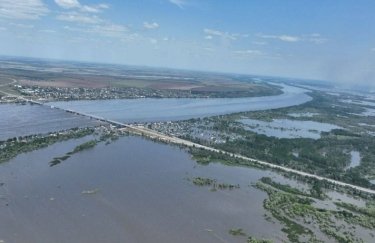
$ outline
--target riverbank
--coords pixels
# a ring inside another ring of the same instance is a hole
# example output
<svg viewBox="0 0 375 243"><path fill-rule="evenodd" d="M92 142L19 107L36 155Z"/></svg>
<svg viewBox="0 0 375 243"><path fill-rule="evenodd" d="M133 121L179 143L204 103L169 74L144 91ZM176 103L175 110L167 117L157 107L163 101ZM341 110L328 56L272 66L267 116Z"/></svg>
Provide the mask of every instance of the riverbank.
<svg viewBox="0 0 375 243"><path fill-rule="evenodd" d="M244 112L199 119L193 119L182 121L170 122L147 123L143 125L157 131L221 150L268 162L293 169L369 188L375 187L370 181L374 177L375 139L374 134L374 117L360 114L367 108L360 105L340 101L344 99L354 98L347 95L341 96L326 94L322 92L315 92L310 94L315 99L306 103L291 107L259 111ZM358 151L360 159L359 165L350 168L351 161L351 151ZM249 119L252 123L243 123Z"/></svg>

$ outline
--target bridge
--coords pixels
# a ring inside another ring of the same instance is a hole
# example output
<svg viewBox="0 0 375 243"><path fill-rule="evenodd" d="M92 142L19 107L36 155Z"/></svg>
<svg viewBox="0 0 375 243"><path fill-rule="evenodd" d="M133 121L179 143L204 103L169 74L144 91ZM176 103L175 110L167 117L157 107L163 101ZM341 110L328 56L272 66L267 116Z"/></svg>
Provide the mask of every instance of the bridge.
<svg viewBox="0 0 375 243"><path fill-rule="evenodd" d="M290 168L284 166L272 164L272 163L248 157L207 146L192 142L187 140L172 136L161 133L154 130L149 129L141 125L133 125L120 122L97 116L81 112L79 112L67 109L57 108L74 114L79 115L85 116L99 121L108 123L121 128L119 130L128 131L134 133L138 135L147 137L158 140L164 142L178 145L182 145L186 147L197 148L206 150L212 152L223 154L231 157L240 159L264 166L270 168L298 175L315 179L322 181L326 181L332 184L353 189L367 193L375 195L375 190L370 189L354 185L347 183L324 177Z"/></svg>
<svg viewBox="0 0 375 243"><path fill-rule="evenodd" d="M260 160L243 156L239 154L232 153L222 150L211 147L206 146L186 140L176 137L164 134L147 128L143 126L127 124L102 117L86 113L58 107L53 106L49 106L47 104L20 96L13 95L3 91L0 91L1 92L7 95L12 96L29 103L38 105L47 106L53 109L56 109L97 120L106 123L113 125L120 128L122 130L132 132L132 133L158 140L168 143L186 146L187 147L198 148L206 150L212 152L219 153L227 155L231 157L240 159L264 166L270 168L294 174L319 180L328 182L334 185L345 187L370 194L375 195L375 190L370 189L358 186L340 181L297 170L283 166Z"/></svg>

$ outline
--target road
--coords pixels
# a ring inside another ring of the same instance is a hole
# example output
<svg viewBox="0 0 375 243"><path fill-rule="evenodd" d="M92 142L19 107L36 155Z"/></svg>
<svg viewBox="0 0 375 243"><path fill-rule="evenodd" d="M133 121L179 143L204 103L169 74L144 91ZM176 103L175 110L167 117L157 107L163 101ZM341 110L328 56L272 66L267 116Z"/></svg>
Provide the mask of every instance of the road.
<svg viewBox="0 0 375 243"><path fill-rule="evenodd" d="M13 79L12 78L13 81L11 83L1 84L0 87L7 86L13 84L17 82L17 80Z"/></svg>
<svg viewBox="0 0 375 243"><path fill-rule="evenodd" d="M12 97L19 98L23 100L25 100L25 98L24 97L15 95L4 91L0 89L0 93L1 93L7 96ZM14 79L12 79L13 81L9 83L3 84L0 85L0 87L4 87L15 83L18 81Z"/></svg>
<svg viewBox="0 0 375 243"><path fill-rule="evenodd" d="M371 194L375 195L375 190L370 189L358 186L343 182L328 178L305 172L293 169L283 166L277 165L264 161L247 157L237 154L232 153L222 150L217 149L199 144L186 140L175 137L170 136L148 129L144 127L140 126L129 125L123 124L127 129L135 132L143 136L146 136L155 139L159 139L166 142L170 143L183 145L188 147L192 147L204 149L208 151L225 154L235 158L243 159L243 160L251 162L271 168L277 169L282 171L291 173L320 180L324 180L336 185L350 188Z"/></svg>
<svg viewBox="0 0 375 243"><path fill-rule="evenodd" d="M23 101L31 103L41 105L45 105L41 102L40 102L32 100L20 95L17 95L6 92L2 90L0 90L0 94L1 93L7 96L16 98ZM17 80L13 79L11 80L14 80L10 83L0 85L0 87L8 86L9 85L13 84L17 82Z"/></svg>
<svg viewBox="0 0 375 243"><path fill-rule="evenodd" d="M206 146L186 140L179 138L163 134L147 128L140 126L127 124L97 116L85 113L57 107L49 106L40 102L31 100L26 98L22 96L16 96L2 91L1 92L7 95L14 96L24 101L40 105L44 105L49 107L53 109L59 109L71 113L87 117L111 124L117 126L123 127L122 129L147 137L160 140L165 142L170 143L191 147L200 148L208 151L225 154L230 156L234 158L238 158L247 161L251 162L271 168L286 172L293 173L297 175L313 178L319 180L324 180L331 183L335 185L351 188L360 191L375 195L375 190L370 189L350 184L332 179L301 171L293 169L283 166L273 164L269 162L263 161L256 159L243 156L239 154L236 154ZM11 84L17 82L14 79Z"/></svg>

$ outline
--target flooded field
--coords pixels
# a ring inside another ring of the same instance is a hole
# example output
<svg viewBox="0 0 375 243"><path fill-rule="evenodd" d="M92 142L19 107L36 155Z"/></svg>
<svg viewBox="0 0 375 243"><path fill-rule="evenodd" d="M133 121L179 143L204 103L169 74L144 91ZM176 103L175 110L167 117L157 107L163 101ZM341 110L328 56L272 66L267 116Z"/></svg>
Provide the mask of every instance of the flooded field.
<svg viewBox="0 0 375 243"><path fill-rule="evenodd" d="M288 115L292 117L298 118L303 117L313 117L317 115L319 115L319 113L306 112L304 113L289 113Z"/></svg>
<svg viewBox="0 0 375 243"><path fill-rule="evenodd" d="M248 98L217 98L203 99L199 98L195 99L180 98L156 99L147 98L143 99L111 100L72 101L64 102L52 102L48 104L55 106L91 114L122 122L147 122L166 121L179 120L202 117L246 111L263 110L292 106L301 104L311 100L311 97L306 94L306 90L286 85L283 85L283 94L275 96L254 97Z"/></svg>
<svg viewBox="0 0 375 243"><path fill-rule="evenodd" d="M99 124L98 122L81 116L76 116L60 110L50 108L46 106L35 105L5 104L0 104L0 140L5 140L9 138L57 131L78 127L93 126Z"/></svg>
<svg viewBox="0 0 375 243"><path fill-rule="evenodd" d="M53 145L47 148L21 155L6 163L0 164L0 228L0 240L7 242L34 242L38 243L49 242L244 242L247 238L231 236L228 231L233 228L241 228L247 233L261 238L265 237L279 241L286 238L281 231L281 225L265 220L262 204L266 196L264 192L249 186L263 176L279 177L271 172L247 168L229 167L219 164L211 164L207 166L200 166L190 159L190 155L178 148L159 144L136 137L125 137L108 145L101 144L90 150L76 154L57 166L50 167L49 162L53 157L62 155L73 148L83 140L73 140ZM194 186L190 179L199 176L213 178L226 183L240 184L241 190L220 190L212 193L209 188Z"/></svg>
<svg viewBox="0 0 375 243"><path fill-rule="evenodd" d="M360 165L361 159L360 153L357 151L351 151L350 154L350 164L348 168L352 168Z"/></svg>
<svg viewBox="0 0 375 243"><path fill-rule="evenodd" d="M358 105L365 109L365 111L361 113L353 113L354 115L363 116L375 116L375 111L374 106L375 108L375 103L367 100L359 100L343 99L345 100L340 100L345 103Z"/></svg>
<svg viewBox="0 0 375 243"><path fill-rule="evenodd" d="M365 106L375 107L375 102L366 100L358 100L344 99L346 100L342 100L342 102L353 104L355 104Z"/></svg>
<svg viewBox="0 0 375 243"><path fill-rule="evenodd" d="M367 110L359 115L366 116L375 116L375 109L370 108L366 108L366 109Z"/></svg>
<svg viewBox="0 0 375 243"><path fill-rule="evenodd" d="M299 121L284 119L274 119L273 121L269 122L251 119L240 119L239 121L245 125L245 129L250 130L259 134L263 134L270 137L285 138L307 138L318 139L321 137L320 134L322 132L327 132L341 127L332 124L315 122L313 121Z"/></svg>

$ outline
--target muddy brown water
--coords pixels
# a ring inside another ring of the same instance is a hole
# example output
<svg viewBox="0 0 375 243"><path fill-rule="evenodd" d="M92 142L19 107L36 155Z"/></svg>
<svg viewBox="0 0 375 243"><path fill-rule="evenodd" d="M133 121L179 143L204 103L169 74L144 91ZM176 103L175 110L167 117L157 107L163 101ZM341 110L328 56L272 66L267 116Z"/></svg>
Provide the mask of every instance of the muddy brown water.
<svg viewBox="0 0 375 243"><path fill-rule="evenodd" d="M216 163L205 166L198 165L187 152L176 147L156 143L137 137L124 137L108 145L100 144L94 148L74 155L59 165L50 168L48 163L53 157L63 155L88 138L72 140L53 145L47 148L21 155L10 161L0 165L0 182L5 184L0 187L0 240L7 242L33 242L37 243L50 242L245 242L246 237L232 236L227 232L233 228L243 228L245 232L255 236L281 240L285 238L278 223L267 222L264 218L265 211L261 205L266 197L264 192L249 186L263 176L273 176L275 173L249 168L229 167ZM212 192L209 187L197 187L188 178L202 176L216 179L220 182L238 184L242 187L236 190L224 190ZM97 191L92 194L83 194L82 191Z"/></svg>

